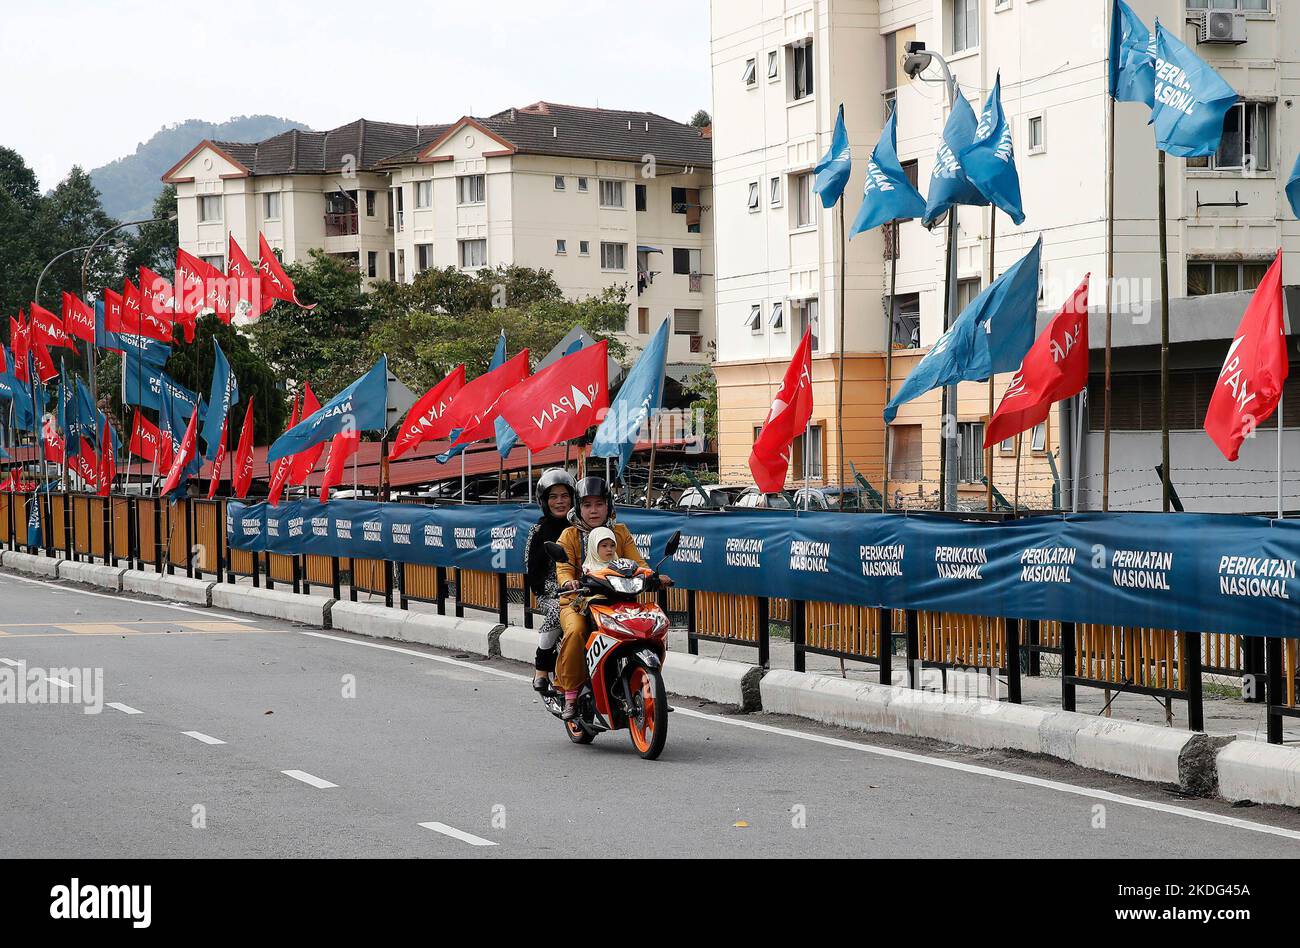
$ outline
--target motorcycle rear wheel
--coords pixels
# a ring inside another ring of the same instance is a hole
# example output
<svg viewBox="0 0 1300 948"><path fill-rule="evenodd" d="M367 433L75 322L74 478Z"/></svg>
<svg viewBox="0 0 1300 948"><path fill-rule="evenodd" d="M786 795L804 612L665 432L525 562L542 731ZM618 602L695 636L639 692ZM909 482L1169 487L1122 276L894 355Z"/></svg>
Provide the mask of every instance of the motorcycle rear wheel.
<svg viewBox="0 0 1300 948"><path fill-rule="evenodd" d="M566 733L572 742L579 745L590 744L594 739L595 733L589 730L577 720L564 721Z"/></svg>
<svg viewBox="0 0 1300 948"><path fill-rule="evenodd" d="M668 705L664 683L660 671L638 664L629 672L628 683L632 701L632 708L627 721L633 745L643 759L654 760L661 754L666 742Z"/></svg>

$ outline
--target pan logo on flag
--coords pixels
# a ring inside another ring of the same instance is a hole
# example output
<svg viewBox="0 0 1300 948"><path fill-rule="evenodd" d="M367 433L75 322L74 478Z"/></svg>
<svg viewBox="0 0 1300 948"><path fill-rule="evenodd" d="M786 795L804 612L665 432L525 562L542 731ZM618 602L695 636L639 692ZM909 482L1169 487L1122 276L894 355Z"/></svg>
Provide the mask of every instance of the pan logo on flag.
<svg viewBox="0 0 1300 948"><path fill-rule="evenodd" d="M1229 351L1220 375L1220 380L1225 387L1231 390L1239 412L1244 411L1245 407L1256 399L1256 393L1248 388L1250 380L1244 377L1239 358L1236 354L1237 350L1246 340L1247 336L1243 335L1233 341Z"/></svg>
<svg viewBox="0 0 1300 948"><path fill-rule="evenodd" d="M585 390L581 390L575 385L571 385L569 395L563 396L542 411L532 416L533 425L540 431L564 415L576 413L584 408L591 408L600 391L599 383L591 383L586 386Z"/></svg>

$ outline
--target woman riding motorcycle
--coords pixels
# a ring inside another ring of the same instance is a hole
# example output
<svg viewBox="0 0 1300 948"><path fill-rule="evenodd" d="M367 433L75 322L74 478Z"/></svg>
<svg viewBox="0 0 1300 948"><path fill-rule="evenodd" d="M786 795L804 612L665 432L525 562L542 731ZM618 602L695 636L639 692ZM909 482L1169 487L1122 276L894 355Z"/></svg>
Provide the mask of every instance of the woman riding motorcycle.
<svg viewBox="0 0 1300 948"><path fill-rule="evenodd" d="M535 657L534 689L540 692L545 690L556 663L556 646L561 632L560 621L559 587L556 581L556 565L546 552L545 543L557 541L569 525L568 516L576 505L577 484L564 468L553 468L543 473L537 484L538 498L542 514L531 528L524 543L528 586L536 598L538 609L544 614Z"/></svg>
<svg viewBox="0 0 1300 948"><path fill-rule="evenodd" d="M577 484L578 506L568 514L571 525L561 535L558 542L566 551L567 561L556 565L556 581L561 590L573 591L579 588L582 565L588 558L588 541L593 530L606 526L615 534L617 558L631 560L642 566L648 565L626 526L616 521L610 490L602 477L587 477ZM565 703L562 720L572 720L577 714L577 695L587 678L585 648L588 630L588 619L569 604L564 604L560 611L560 623L563 633L555 675L555 687L565 693ZM660 576L664 586L671 585L671 580L666 576Z"/></svg>

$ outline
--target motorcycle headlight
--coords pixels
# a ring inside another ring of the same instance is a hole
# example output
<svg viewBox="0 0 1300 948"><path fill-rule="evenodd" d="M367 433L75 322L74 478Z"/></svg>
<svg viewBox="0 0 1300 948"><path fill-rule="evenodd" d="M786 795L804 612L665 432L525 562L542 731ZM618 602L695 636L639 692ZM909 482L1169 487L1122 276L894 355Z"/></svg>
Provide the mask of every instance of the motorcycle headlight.
<svg viewBox="0 0 1300 948"><path fill-rule="evenodd" d="M614 590L620 593L632 595L642 593L644 586L644 578L639 576L633 577L625 577L613 575L606 577L606 580Z"/></svg>

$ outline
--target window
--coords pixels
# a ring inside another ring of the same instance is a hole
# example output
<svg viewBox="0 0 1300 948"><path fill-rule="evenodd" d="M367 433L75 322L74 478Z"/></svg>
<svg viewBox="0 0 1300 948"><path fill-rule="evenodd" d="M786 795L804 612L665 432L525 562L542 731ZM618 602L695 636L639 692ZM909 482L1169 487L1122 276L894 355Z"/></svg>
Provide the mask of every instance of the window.
<svg viewBox="0 0 1300 948"><path fill-rule="evenodd" d="M467 205L482 204L485 200L485 174L461 176L457 178L458 194L458 204Z"/></svg>
<svg viewBox="0 0 1300 948"><path fill-rule="evenodd" d="M901 59L900 48L898 42L898 32L892 32L883 37L885 49L884 57L885 73L884 87L886 91L895 90L898 85L899 66ZM888 118L888 110L885 117Z"/></svg>
<svg viewBox="0 0 1300 948"><path fill-rule="evenodd" d="M637 318L637 333L644 335L649 333L649 307L639 307Z"/></svg>
<svg viewBox="0 0 1300 948"><path fill-rule="evenodd" d="M983 448L984 426L983 422L958 422L958 480L964 483L980 483L984 475L984 452Z"/></svg>
<svg viewBox="0 0 1300 948"><path fill-rule="evenodd" d="M1271 170L1271 142L1272 104L1257 102L1238 102L1229 108L1224 119L1224 128L1220 146L1215 155L1187 159L1187 167L1217 170L1239 170L1244 174Z"/></svg>
<svg viewBox="0 0 1300 948"><path fill-rule="evenodd" d="M1032 438L1031 442L1032 450L1038 452L1044 452L1046 449L1046 423L1044 422L1035 426L1032 431Z"/></svg>
<svg viewBox="0 0 1300 948"><path fill-rule="evenodd" d="M815 175L811 172L805 172L793 176L791 180L793 208L792 221L795 228L814 226L816 222L816 196L814 190Z"/></svg>
<svg viewBox="0 0 1300 948"><path fill-rule="evenodd" d="M392 280L396 279L397 274L396 259L396 255L394 251L390 251L388 254L388 266L387 275L388 279Z"/></svg>
<svg viewBox="0 0 1300 948"><path fill-rule="evenodd" d="M792 75L791 96L792 100L797 101L812 96L814 89L814 49L811 41L804 41L791 46L791 67Z"/></svg>
<svg viewBox="0 0 1300 948"><path fill-rule="evenodd" d="M378 275L378 251L369 251L367 255L367 276L375 279Z"/></svg>
<svg viewBox="0 0 1300 948"><path fill-rule="evenodd" d="M418 209L426 209L431 207L432 203L432 180L414 181L414 193L415 207Z"/></svg>
<svg viewBox="0 0 1300 948"><path fill-rule="evenodd" d="M554 178L554 190L559 191L564 191L566 188L565 178L561 175L556 175Z"/></svg>
<svg viewBox="0 0 1300 948"><path fill-rule="evenodd" d="M761 334L762 330L761 317L761 304L751 304L750 312L745 322L745 326L755 335Z"/></svg>
<svg viewBox="0 0 1300 948"><path fill-rule="evenodd" d="M747 203L749 211L756 212L760 209L760 195L759 184L757 181L749 182Z"/></svg>
<svg viewBox="0 0 1300 948"><path fill-rule="evenodd" d="M784 305L782 301L773 302L770 321L771 330L775 333L785 331L784 318Z"/></svg>
<svg viewBox="0 0 1300 948"><path fill-rule="evenodd" d="M605 242L601 241L601 268L607 270L626 270L626 256L627 244L622 243Z"/></svg>
<svg viewBox="0 0 1300 948"><path fill-rule="evenodd" d="M584 176L577 177L577 189L579 193L587 193L589 189L588 182L588 178Z"/></svg>
<svg viewBox="0 0 1300 948"><path fill-rule="evenodd" d="M742 76L742 81L748 86L753 87L756 83L756 59L750 58L746 60Z"/></svg>
<svg viewBox="0 0 1300 948"><path fill-rule="evenodd" d="M1222 9L1229 10L1258 11L1265 12L1269 11L1269 0L1186 0L1186 7L1190 10Z"/></svg>
<svg viewBox="0 0 1300 948"><path fill-rule="evenodd" d="M406 273L405 264L405 251L400 249L396 251L396 268L394 271L395 280L399 282L404 282Z"/></svg>
<svg viewBox="0 0 1300 948"><path fill-rule="evenodd" d="M767 78L771 80L779 78L779 55L777 50L768 51L767 60Z"/></svg>
<svg viewBox="0 0 1300 948"><path fill-rule="evenodd" d="M798 435L792 443L793 479L800 480L807 478L822 478L823 443L823 425L810 425L805 435Z"/></svg>
<svg viewBox="0 0 1300 948"><path fill-rule="evenodd" d="M1238 261L1193 260L1188 262L1186 296L1194 296L1254 290L1262 280L1271 261L1242 262Z"/></svg>
<svg viewBox="0 0 1300 948"><path fill-rule="evenodd" d="M602 180L600 182L600 206L610 208L624 208L624 182L617 180Z"/></svg>
<svg viewBox="0 0 1300 948"><path fill-rule="evenodd" d="M392 188L392 205L395 209L396 232L400 232L404 230L404 195L402 187Z"/></svg>
<svg viewBox="0 0 1300 948"><path fill-rule="evenodd" d="M221 220L222 204L221 195L204 195L199 197L199 222L212 222Z"/></svg>
<svg viewBox="0 0 1300 948"><path fill-rule="evenodd" d="M950 49L953 54L976 48L979 44L979 25L980 17L979 0L947 0L951 11L950 25L951 29L951 42Z"/></svg>
<svg viewBox="0 0 1300 948"><path fill-rule="evenodd" d="M1000 12L1006 10L1011 9L1012 5L1012 0L994 0L994 12Z"/></svg>
<svg viewBox="0 0 1300 948"><path fill-rule="evenodd" d="M892 345L896 348L918 348L920 344L920 295L916 293L895 295L894 302Z"/></svg>
<svg viewBox="0 0 1300 948"><path fill-rule="evenodd" d="M417 259L416 274L421 273L428 269L432 266L433 248L432 244L418 244L415 246Z"/></svg>
<svg viewBox="0 0 1300 948"><path fill-rule="evenodd" d="M889 473L891 480L906 481L918 481L922 479L922 426L918 424L894 424L889 427L890 448Z"/></svg>
<svg viewBox="0 0 1300 948"><path fill-rule="evenodd" d="M556 239L556 255L562 255L567 253L567 241L564 239Z"/></svg>
<svg viewBox="0 0 1300 948"><path fill-rule="evenodd" d="M957 284L957 312L962 313L979 294L981 290L981 280L977 278L959 280Z"/></svg>
<svg viewBox="0 0 1300 948"><path fill-rule="evenodd" d="M280 219L281 215L281 192L266 192L263 196L263 206L264 218L270 220Z"/></svg>
<svg viewBox="0 0 1300 948"><path fill-rule="evenodd" d="M589 256L590 242L587 240L581 240L579 244L579 254L582 256Z"/></svg>
<svg viewBox="0 0 1300 948"><path fill-rule="evenodd" d="M698 335L700 331L701 315L702 311L697 309L674 309L674 333L681 335Z"/></svg>
<svg viewBox="0 0 1300 948"><path fill-rule="evenodd" d="M791 301L791 314L794 319L794 330L800 337L811 328L811 336L810 343L812 352L819 352L819 303L817 299Z"/></svg>
<svg viewBox="0 0 1300 948"><path fill-rule="evenodd" d="M697 274L701 272L701 249L673 248L673 273L679 275Z"/></svg>
<svg viewBox="0 0 1300 948"><path fill-rule="evenodd" d="M670 200L672 205L671 212L675 214L687 214L687 202L686 189L682 187L672 187Z"/></svg>
<svg viewBox="0 0 1300 948"><path fill-rule="evenodd" d="M209 255L201 257L202 261L214 267L219 270L224 272L225 266L225 257L222 255Z"/></svg>
<svg viewBox="0 0 1300 948"><path fill-rule="evenodd" d="M647 208L647 186L643 184L637 184L635 187L635 210L639 212L644 212Z"/></svg>
<svg viewBox="0 0 1300 948"><path fill-rule="evenodd" d="M365 194L366 208L366 216L372 218L376 216L376 192L373 190L366 190Z"/></svg>
<svg viewBox="0 0 1300 948"><path fill-rule="evenodd" d="M775 176L770 179L769 186L769 202L771 207L780 207L782 203L782 197L781 176Z"/></svg>
<svg viewBox="0 0 1300 948"><path fill-rule="evenodd" d="M1112 430L1161 431L1160 372L1154 369L1147 372L1112 372ZM1219 384L1220 366L1210 368L1181 370L1171 369L1169 375L1169 423L1172 430L1202 431L1210 400ZM1288 425L1300 416L1300 386L1283 385L1283 404L1279 410ZM1099 371L1088 379L1087 403L1101 407L1104 397L1104 374ZM1105 422L1100 409L1086 413L1092 431L1101 431ZM1228 349L1228 339L1220 340L1217 360ZM1275 414L1259 426L1266 428L1275 426ZM1300 368L1294 360L1289 367L1292 379Z"/></svg>
<svg viewBox="0 0 1300 948"><path fill-rule="evenodd" d="M1044 116L1040 114L1028 116L1027 127L1027 150L1029 154L1040 154L1045 152L1044 125Z"/></svg>
<svg viewBox="0 0 1300 948"><path fill-rule="evenodd" d="M458 240L460 253L460 267L465 268L475 268L485 266L487 262L486 247L486 238Z"/></svg>

